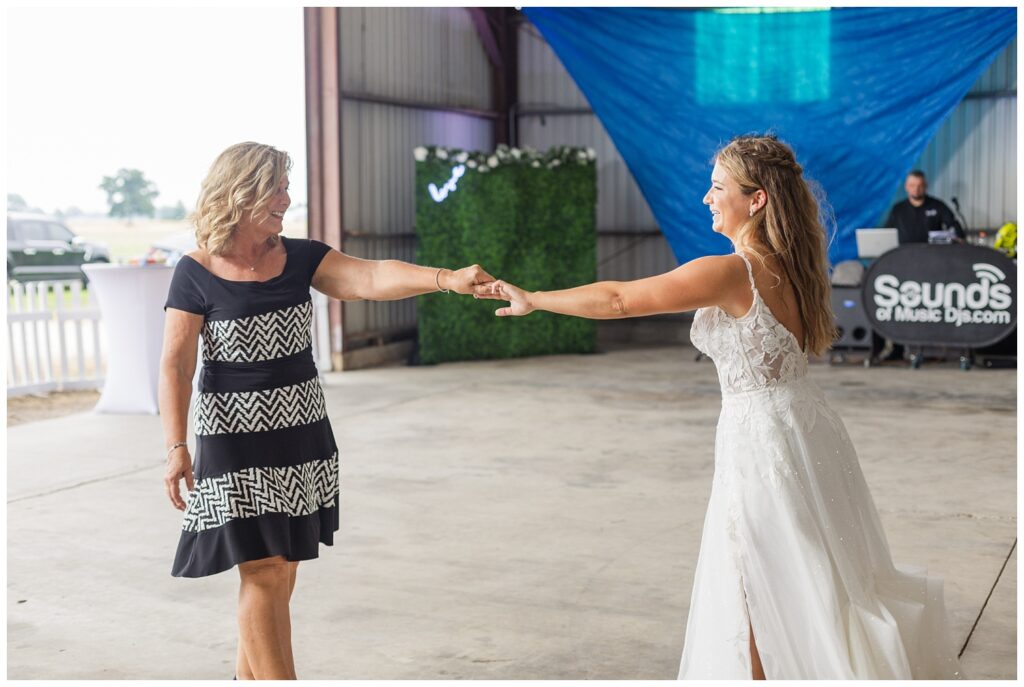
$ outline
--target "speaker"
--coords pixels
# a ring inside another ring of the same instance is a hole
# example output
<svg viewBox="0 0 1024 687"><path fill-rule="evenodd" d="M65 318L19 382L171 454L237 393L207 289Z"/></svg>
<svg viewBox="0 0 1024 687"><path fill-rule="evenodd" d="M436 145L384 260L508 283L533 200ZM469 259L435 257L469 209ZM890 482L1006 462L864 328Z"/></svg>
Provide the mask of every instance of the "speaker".
<svg viewBox="0 0 1024 687"><path fill-rule="evenodd" d="M872 346L872 328L865 312L862 302L862 291L860 287L850 286L832 286L831 299L833 311L836 317L837 337L832 346L833 349L859 349L870 350Z"/></svg>

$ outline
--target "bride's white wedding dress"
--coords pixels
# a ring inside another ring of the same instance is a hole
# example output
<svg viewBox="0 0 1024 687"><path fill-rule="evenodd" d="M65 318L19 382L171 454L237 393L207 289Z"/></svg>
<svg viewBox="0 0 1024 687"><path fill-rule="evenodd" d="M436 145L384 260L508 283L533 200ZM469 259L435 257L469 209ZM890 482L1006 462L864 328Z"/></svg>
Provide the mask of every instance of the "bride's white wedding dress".
<svg viewBox="0 0 1024 687"><path fill-rule="evenodd" d="M737 253L746 263L754 300L748 314L736 319L717 307L697 310L691 332L692 344L715 361L722 390L722 409L716 435L714 480L696 569L679 678L751 678L748 618L767 679L878 678L952 679L961 676L945 613L941 580L921 570L895 566L873 502L846 429L817 386L807 378L807 357L791 332L778 321L758 293L748 258Z"/></svg>

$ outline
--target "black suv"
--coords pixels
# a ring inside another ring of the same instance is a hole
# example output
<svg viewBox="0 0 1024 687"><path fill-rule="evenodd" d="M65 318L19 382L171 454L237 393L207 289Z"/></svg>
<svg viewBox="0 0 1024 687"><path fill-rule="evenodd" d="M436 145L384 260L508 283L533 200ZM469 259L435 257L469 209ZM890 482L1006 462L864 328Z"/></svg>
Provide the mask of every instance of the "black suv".
<svg viewBox="0 0 1024 687"><path fill-rule="evenodd" d="M30 213L7 212L7 279L21 281L72 279L86 280L80 265L87 263L110 262L109 250L104 246L89 242L77 236L61 222L45 215Z"/></svg>

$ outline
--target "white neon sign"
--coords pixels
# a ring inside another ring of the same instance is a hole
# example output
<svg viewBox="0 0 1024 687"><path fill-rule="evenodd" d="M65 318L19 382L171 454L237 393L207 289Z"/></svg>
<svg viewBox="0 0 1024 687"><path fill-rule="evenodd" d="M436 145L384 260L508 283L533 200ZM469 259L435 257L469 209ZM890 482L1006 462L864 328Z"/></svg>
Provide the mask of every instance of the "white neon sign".
<svg viewBox="0 0 1024 687"><path fill-rule="evenodd" d="M460 164L453 168L451 178L439 189L435 184L431 183L427 186L431 196L436 203L442 202L449 194L457 189L457 182L465 173L466 169L465 165Z"/></svg>

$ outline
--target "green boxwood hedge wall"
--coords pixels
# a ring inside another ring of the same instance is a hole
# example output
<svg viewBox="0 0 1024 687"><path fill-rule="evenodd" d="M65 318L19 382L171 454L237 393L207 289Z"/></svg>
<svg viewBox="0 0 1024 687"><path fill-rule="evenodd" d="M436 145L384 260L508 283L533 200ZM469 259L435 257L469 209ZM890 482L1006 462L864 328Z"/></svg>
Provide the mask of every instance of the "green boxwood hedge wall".
<svg viewBox="0 0 1024 687"><path fill-rule="evenodd" d="M581 285L596 280L596 167L592 150L559 146L543 153L500 146L493 154L434 147L416 149L416 226L419 264L455 269L477 263L490 273L528 290L553 290ZM592 353L596 343L596 321L536 311L525 317L495 317L494 312L503 302L434 292L418 298L419 360L427 364L458 360L489 359L564 353ZM434 201L428 185L442 190L460 164L465 172L441 202Z"/></svg>

